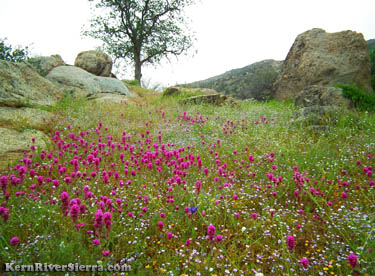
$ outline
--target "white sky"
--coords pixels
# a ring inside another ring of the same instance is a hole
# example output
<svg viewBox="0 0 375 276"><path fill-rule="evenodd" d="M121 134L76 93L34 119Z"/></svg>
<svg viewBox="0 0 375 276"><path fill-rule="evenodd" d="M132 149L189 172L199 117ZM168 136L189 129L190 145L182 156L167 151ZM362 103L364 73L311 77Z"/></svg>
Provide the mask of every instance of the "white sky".
<svg viewBox="0 0 375 276"><path fill-rule="evenodd" d="M192 22L191 26L197 35L197 41L194 48L199 52L192 57L180 57L178 61L172 57L172 63L166 62L154 68L143 68L143 79L162 82L165 86L205 79L232 69L239 68L264 59L274 59L281 60L285 58L297 35L312 28L318 27L324 29L328 32L351 30L362 33L366 40L375 38L375 0L316 0L312 1L292 0L201 0L198 4L188 9L188 15ZM101 44L87 38L82 38L80 34L83 25L87 24L91 15L89 2L85 0L0 0L0 38L8 37L8 44L25 46L30 45L33 55L43 55L60 54L65 62L73 64L75 58L80 51L92 49ZM134 69L129 68L125 77L132 78Z"/></svg>

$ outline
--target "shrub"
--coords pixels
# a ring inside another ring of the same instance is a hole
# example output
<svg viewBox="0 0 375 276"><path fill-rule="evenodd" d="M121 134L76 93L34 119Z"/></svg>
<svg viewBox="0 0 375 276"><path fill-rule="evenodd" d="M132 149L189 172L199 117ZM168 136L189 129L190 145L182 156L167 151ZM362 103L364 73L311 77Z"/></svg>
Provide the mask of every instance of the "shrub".
<svg viewBox="0 0 375 276"><path fill-rule="evenodd" d="M375 90L375 48L370 50L370 55L371 71L371 85L374 90Z"/></svg>
<svg viewBox="0 0 375 276"><path fill-rule="evenodd" d="M123 80L124 83L130 86L140 86L140 84L138 80Z"/></svg>
<svg viewBox="0 0 375 276"><path fill-rule="evenodd" d="M367 93L363 90L353 85L338 84L334 86L340 88L343 90L343 96L351 100L356 108L357 108L362 111L375 111L375 94L373 93Z"/></svg>
<svg viewBox="0 0 375 276"><path fill-rule="evenodd" d="M6 37L5 39L0 39L0 60L4 60L14 62L19 62L26 61L29 57L29 51L27 46L24 48L18 47L14 50L12 45L7 45L5 41L6 41Z"/></svg>

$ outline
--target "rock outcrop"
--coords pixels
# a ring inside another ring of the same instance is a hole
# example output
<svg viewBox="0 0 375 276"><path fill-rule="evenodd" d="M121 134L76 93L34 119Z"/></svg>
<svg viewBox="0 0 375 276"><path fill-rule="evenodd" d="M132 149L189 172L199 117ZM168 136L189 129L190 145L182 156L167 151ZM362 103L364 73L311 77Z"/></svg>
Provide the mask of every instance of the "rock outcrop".
<svg viewBox="0 0 375 276"><path fill-rule="evenodd" d="M270 60L263 60L239 69L235 69L218 76L212 77L208 79L184 85L186 87L197 88L195 87L204 88L210 88L234 97L242 99L247 99L251 98L262 101L268 99L272 96L272 85L277 78L280 72L282 64L282 61Z"/></svg>
<svg viewBox="0 0 375 276"><path fill-rule="evenodd" d="M74 64L74 65L83 69L86 71L91 73L97 76L107 77L111 77L112 63L113 65L112 59L111 57L104 53L96 50L90 50L88 51L80 52L76 58Z"/></svg>
<svg viewBox="0 0 375 276"><path fill-rule="evenodd" d="M123 95L110 93L100 93L99 95L95 95L89 98L89 99L94 101L98 103L107 103L112 104L110 103L118 104L122 104L130 102L128 101L129 97Z"/></svg>
<svg viewBox="0 0 375 276"><path fill-rule="evenodd" d="M205 104L220 105L227 104L236 105L237 103L233 98L217 93L218 94L203 95L190 97L179 101L183 104Z"/></svg>
<svg viewBox="0 0 375 276"><path fill-rule="evenodd" d="M34 70L33 66L27 63L14 63L2 60L0 60L0 106L17 107L27 106L48 105L50 106L54 104L59 100L63 98L64 94L57 86L41 76Z"/></svg>
<svg viewBox="0 0 375 276"><path fill-rule="evenodd" d="M53 69L46 77L49 80L59 86L66 91L74 95L83 96L90 96L95 95L99 96L100 93L115 93L130 97L133 96L129 90L120 80L112 78L106 77L99 77L92 74L78 67L72 66L60 66Z"/></svg>
<svg viewBox="0 0 375 276"><path fill-rule="evenodd" d="M340 88L321 86L317 85L313 85L307 87L301 91L296 95L295 101L295 105L304 107L319 106L333 106L349 108L351 104L350 100L346 98L342 95L342 89Z"/></svg>
<svg viewBox="0 0 375 276"><path fill-rule="evenodd" d="M53 118L53 114L49 112L43 110L31 108L18 108L4 107L0 107L0 127L7 126L13 128L26 128L41 129Z"/></svg>
<svg viewBox="0 0 375 276"><path fill-rule="evenodd" d="M31 150L30 146L34 146L37 149L42 149L46 148L46 142L50 140L47 135L40 131L30 129L20 132L14 129L2 128L0 126L0 170L5 170L15 162L20 159L24 156L24 152L27 152ZM32 139L35 138L35 142L33 144Z"/></svg>
<svg viewBox="0 0 375 276"><path fill-rule="evenodd" d="M54 68L59 66L66 65L60 55L52 55L50 56L41 56L33 57L28 60L28 62L32 64L35 69L40 75L44 77Z"/></svg>
<svg viewBox="0 0 375 276"><path fill-rule="evenodd" d="M168 87L168 89L167 87L163 93L163 96L170 96L177 95L181 93L181 89L180 91L179 87Z"/></svg>
<svg viewBox="0 0 375 276"><path fill-rule="evenodd" d="M282 100L294 98L297 93L306 87L312 85L318 85L331 86L338 83L349 84L355 84L359 87L364 88L367 92L371 91L370 74L370 63L367 44L362 34L351 31L346 31L334 33L327 33L321 29L312 29L301 34L297 37L286 58L283 65L282 70L274 84L275 96L276 100Z"/></svg>
<svg viewBox="0 0 375 276"><path fill-rule="evenodd" d="M306 126L315 130L327 130L334 126L338 117L340 114L340 110L350 108L352 104L350 100L343 97L341 88L330 87L315 85L307 87L298 93L295 100L295 105L302 107L299 111L294 114L293 123Z"/></svg>

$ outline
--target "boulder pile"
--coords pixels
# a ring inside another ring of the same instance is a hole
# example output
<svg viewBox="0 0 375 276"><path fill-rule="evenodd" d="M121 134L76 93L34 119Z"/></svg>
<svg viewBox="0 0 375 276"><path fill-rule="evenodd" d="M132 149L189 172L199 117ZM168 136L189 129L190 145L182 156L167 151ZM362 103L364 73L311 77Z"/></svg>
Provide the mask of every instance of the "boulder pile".
<svg viewBox="0 0 375 276"><path fill-rule="evenodd" d="M75 62L76 66L68 66L59 55L33 57L27 62L16 63L0 60L0 170L6 169L16 160L23 157L25 152L30 151L31 147L40 148L45 148L49 139L43 131L53 118L53 114L42 109L40 107L53 106L67 94L84 97L101 102L120 103L134 96L124 83L115 78L111 78L112 60L108 55L97 51L86 51L78 54Z"/></svg>

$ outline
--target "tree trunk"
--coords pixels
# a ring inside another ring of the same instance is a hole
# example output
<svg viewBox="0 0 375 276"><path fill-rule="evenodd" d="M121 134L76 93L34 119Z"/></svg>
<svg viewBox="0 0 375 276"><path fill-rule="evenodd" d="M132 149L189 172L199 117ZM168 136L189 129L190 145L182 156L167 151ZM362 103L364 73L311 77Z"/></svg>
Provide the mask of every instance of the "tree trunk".
<svg viewBox="0 0 375 276"><path fill-rule="evenodd" d="M135 80L136 80L141 84L142 73L141 72L141 66L142 66L140 58L140 54L135 54L134 59L135 67L134 76Z"/></svg>

